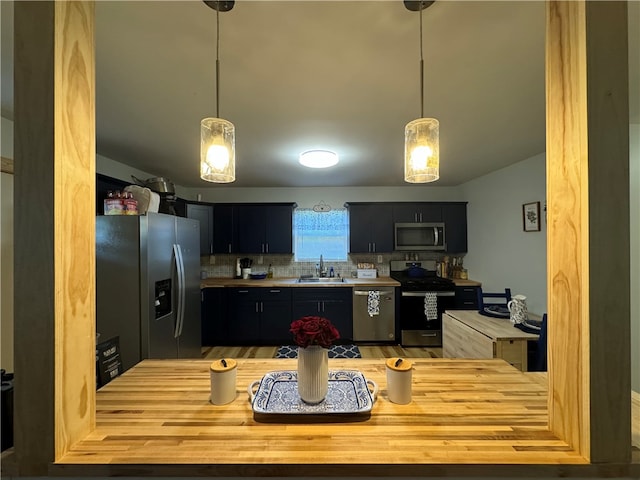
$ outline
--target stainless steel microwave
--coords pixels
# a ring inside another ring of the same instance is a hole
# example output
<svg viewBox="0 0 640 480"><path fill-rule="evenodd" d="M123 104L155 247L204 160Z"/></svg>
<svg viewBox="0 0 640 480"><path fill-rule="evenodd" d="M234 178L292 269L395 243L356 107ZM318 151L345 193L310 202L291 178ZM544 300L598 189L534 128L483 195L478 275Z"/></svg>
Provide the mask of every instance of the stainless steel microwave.
<svg viewBox="0 0 640 480"><path fill-rule="evenodd" d="M445 227L444 223L441 222L437 223L394 223L394 250L399 251L407 251L446 250Z"/></svg>

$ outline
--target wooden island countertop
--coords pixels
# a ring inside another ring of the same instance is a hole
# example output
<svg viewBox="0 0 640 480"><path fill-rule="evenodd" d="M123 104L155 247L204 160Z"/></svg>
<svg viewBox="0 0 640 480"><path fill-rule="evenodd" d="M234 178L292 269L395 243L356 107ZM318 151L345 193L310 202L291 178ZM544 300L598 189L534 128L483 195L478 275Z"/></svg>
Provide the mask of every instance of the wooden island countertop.
<svg viewBox="0 0 640 480"><path fill-rule="evenodd" d="M379 385L380 390L369 419L360 422L328 423L303 423L260 423L254 419L247 392L248 385L270 371L296 370L296 359L237 359L237 398L229 405L217 406L209 402L210 391L209 360L145 360L99 390L96 396L96 429L51 467L52 475L173 475L177 476L200 475L294 476L311 475L391 475L456 476L484 472L546 476L557 476L575 472L585 475L600 471L547 430L547 393L545 385L500 360L414 359L412 402L405 406L387 401L385 367L385 358L375 359L329 359L329 369L356 369Z"/></svg>

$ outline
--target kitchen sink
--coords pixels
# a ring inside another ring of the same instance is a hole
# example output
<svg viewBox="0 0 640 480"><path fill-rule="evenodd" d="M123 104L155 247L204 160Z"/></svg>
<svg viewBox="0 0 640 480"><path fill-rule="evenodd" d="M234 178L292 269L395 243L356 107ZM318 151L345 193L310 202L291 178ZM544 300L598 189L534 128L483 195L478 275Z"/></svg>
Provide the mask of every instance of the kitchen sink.
<svg viewBox="0 0 640 480"><path fill-rule="evenodd" d="M344 278L342 277L300 277L297 279L297 283L344 283Z"/></svg>

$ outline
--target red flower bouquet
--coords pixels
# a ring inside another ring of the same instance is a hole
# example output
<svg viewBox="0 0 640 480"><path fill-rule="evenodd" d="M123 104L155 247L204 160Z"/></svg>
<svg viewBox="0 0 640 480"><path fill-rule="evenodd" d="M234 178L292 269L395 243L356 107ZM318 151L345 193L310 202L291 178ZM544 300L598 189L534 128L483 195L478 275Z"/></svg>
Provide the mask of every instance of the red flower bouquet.
<svg viewBox="0 0 640 480"><path fill-rule="evenodd" d="M290 330L293 334L295 343L299 346L305 348L311 345L319 345L325 348L330 347L333 341L340 338L338 331L332 323L326 318L317 316L306 316L292 322Z"/></svg>

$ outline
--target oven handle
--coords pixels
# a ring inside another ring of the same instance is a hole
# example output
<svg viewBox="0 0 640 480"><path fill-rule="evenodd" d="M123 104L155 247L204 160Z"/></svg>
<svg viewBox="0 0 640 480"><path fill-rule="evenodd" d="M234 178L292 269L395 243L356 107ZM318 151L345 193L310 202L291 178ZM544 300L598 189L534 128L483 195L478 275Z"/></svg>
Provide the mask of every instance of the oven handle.
<svg viewBox="0 0 640 480"><path fill-rule="evenodd" d="M424 297L428 292L426 291L422 292L412 291L403 291L400 296L407 297ZM450 297L455 296L455 292L447 291L437 291L439 292L435 292L437 297Z"/></svg>

